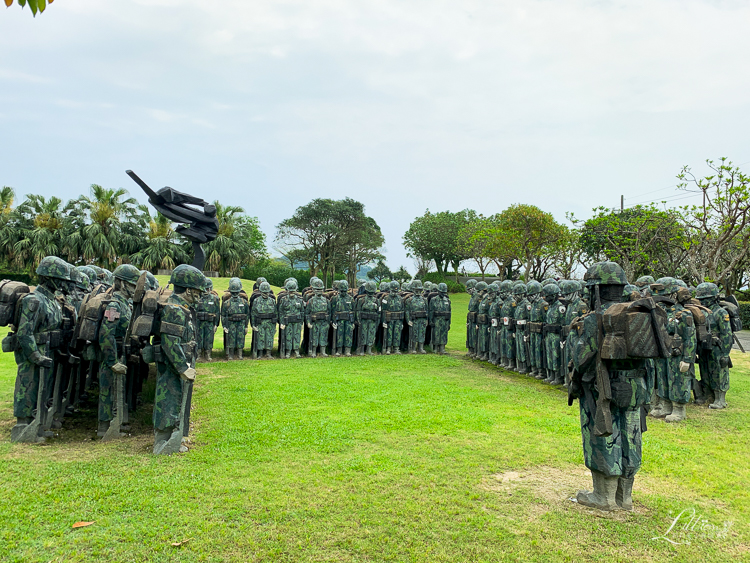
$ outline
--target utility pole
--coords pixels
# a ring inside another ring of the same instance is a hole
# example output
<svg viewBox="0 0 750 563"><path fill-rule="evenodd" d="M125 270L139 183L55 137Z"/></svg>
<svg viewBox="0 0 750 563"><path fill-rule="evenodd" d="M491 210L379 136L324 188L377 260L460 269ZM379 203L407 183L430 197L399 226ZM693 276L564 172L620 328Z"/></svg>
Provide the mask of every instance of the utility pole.
<svg viewBox="0 0 750 563"><path fill-rule="evenodd" d="M621 195L621 211L625 210L624 209L624 195Z"/></svg>

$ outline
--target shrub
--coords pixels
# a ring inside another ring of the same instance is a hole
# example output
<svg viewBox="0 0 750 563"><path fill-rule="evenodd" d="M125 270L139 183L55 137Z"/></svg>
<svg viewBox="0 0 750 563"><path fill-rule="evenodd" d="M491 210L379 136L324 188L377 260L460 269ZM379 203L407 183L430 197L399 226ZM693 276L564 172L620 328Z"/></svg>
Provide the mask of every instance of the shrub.
<svg viewBox="0 0 750 563"><path fill-rule="evenodd" d="M35 281L35 276L32 276L30 273L22 272L0 271L0 280L8 279L6 280L16 281L24 283L28 285L34 285Z"/></svg>
<svg viewBox="0 0 750 563"><path fill-rule="evenodd" d="M743 328L750 329L750 301L739 301L740 318L741 318Z"/></svg>
<svg viewBox="0 0 750 563"><path fill-rule="evenodd" d="M449 278L436 272L432 272L425 274L421 281L429 281L436 284L440 283L444 283L447 285L449 293L463 293L467 290L464 285L460 283L457 283Z"/></svg>
<svg viewBox="0 0 750 563"><path fill-rule="evenodd" d="M308 270L297 270L278 262L269 262L243 267L242 276L244 279L255 280L259 277L265 277L271 285L283 287L285 280L290 277L294 277L297 281L299 289L309 286L311 277Z"/></svg>

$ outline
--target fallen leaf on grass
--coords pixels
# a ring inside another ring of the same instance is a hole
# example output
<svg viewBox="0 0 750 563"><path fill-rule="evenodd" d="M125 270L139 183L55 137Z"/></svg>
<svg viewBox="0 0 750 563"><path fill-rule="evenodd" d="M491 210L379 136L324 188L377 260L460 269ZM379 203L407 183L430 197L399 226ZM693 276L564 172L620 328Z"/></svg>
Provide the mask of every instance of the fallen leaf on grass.
<svg viewBox="0 0 750 563"><path fill-rule="evenodd" d="M179 542L175 542L171 544L174 547L180 547L190 541L193 538L189 538Z"/></svg>
<svg viewBox="0 0 750 563"><path fill-rule="evenodd" d="M71 528L79 528L89 526L95 523L94 521L87 522L81 521L74 523Z"/></svg>

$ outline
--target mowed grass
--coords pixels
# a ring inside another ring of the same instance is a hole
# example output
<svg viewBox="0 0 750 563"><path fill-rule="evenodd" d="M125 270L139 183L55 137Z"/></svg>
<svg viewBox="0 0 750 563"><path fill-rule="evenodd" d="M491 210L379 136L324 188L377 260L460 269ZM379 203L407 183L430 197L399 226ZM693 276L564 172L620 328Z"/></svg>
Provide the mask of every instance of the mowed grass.
<svg viewBox="0 0 750 563"><path fill-rule="evenodd" d="M567 500L591 481L582 463L577 404L568 408L565 393L530 379L464 358L464 320L468 296L454 296L454 322L447 356L388 356L201 364L193 402L196 427L189 453L160 458L150 455L151 437L145 433L108 444L94 441L84 432L63 430L60 437L42 446L9 443L15 364L9 354L0 355L0 561L572 561L738 561L750 559L750 476L747 426L750 419L750 360L735 354L728 410L716 412L691 406L687 422L676 426L653 420L644 438L644 465L635 482L635 512L606 514L581 507ZM685 515L667 537L681 545L661 539L677 515L692 508L699 517L687 531ZM95 521L90 527L71 529L77 521Z"/></svg>

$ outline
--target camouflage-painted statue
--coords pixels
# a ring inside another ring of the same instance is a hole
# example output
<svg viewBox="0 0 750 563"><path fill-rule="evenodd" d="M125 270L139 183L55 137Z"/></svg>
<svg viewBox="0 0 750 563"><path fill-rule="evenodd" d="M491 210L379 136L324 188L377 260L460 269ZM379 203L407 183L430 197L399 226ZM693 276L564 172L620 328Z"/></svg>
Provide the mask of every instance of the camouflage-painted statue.
<svg viewBox="0 0 750 563"><path fill-rule="evenodd" d="M467 338L467 345L470 357L479 359L480 354L478 342L478 312L480 304L484 297L487 287L486 282L480 281L474 285L473 292L468 304L467 325L467 332L469 336Z"/></svg>
<svg viewBox="0 0 750 563"><path fill-rule="evenodd" d="M277 311L275 299L271 296L271 288L268 282L264 281L259 284L260 298L256 298L253 302L251 314L251 323L253 331L256 332L256 339L257 349L253 351L253 357L257 358L265 354L265 359L273 359L272 352L276 329L277 315Z"/></svg>
<svg viewBox="0 0 750 563"><path fill-rule="evenodd" d="M566 378L565 384L569 383L569 379L568 367L572 358L572 346L573 340L569 338L570 332L570 326L576 318L581 317L590 311L585 300L580 297L580 292L582 287L580 282L573 280L565 280L560 283L561 295L561 300L566 307L566 312L563 322L561 343L563 347L562 368Z"/></svg>
<svg viewBox="0 0 750 563"><path fill-rule="evenodd" d="M203 359L208 362L212 361L211 352L212 354L215 333L219 325L221 314L221 307L219 297L217 293L213 291L213 284L210 278L206 278L206 284L205 291L195 305L197 320L197 332L198 360Z"/></svg>
<svg viewBox="0 0 750 563"><path fill-rule="evenodd" d="M423 288L421 280L414 280L412 283L412 290L416 292L409 300L405 308L405 316L409 330L410 353L414 354L419 353L425 354L424 344L426 333L426 329L428 318L427 302L422 293Z"/></svg>
<svg viewBox="0 0 750 563"><path fill-rule="evenodd" d="M490 331L490 320L489 311L497 295L497 286L489 285L484 284L480 292L482 298L479 304L477 314L477 359L484 361L489 360Z"/></svg>
<svg viewBox="0 0 750 563"><path fill-rule="evenodd" d="M364 295L365 293L365 284L368 282L364 279L358 279L357 281L358 287L357 294L360 295Z"/></svg>
<svg viewBox="0 0 750 563"><path fill-rule="evenodd" d="M118 389L124 390L126 385L117 383L117 379L122 378L123 382L128 370L123 345L129 327L132 314L131 300L141 273L134 265L124 264L114 270L114 289L111 300L107 303L99 330L99 399L97 436L103 437L109 428L111 422L114 418L114 407ZM116 428L114 433L119 433L120 429Z"/></svg>
<svg viewBox="0 0 750 563"><path fill-rule="evenodd" d="M672 357L655 359L656 401L650 415L659 418L666 418L666 422L680 422L686 418L686 405L689 401L692 388L692 378L690 370L694 363L696 352L696 340L695 325L692 313L675 299L679 286L673 277L663 277L651 285L652 294L669 300L661 300L657 302L667 313L668 317L667 331L672 337L671 345Z"/></svg>
<svg viewBox="0 0 750 563"><path fill-rule="evenodd" d="M85 296L90 290L90 284L88 275L74 267L70 267L69 271L72 283L71 286L71 290L68 296L68 300L75 309L77 314L80 309L81 304Z"/></svg>
<svg viewBox="0 0 750 563"><path fill-rule="evenodd" d="M488 362L496 366L500 363L500 338L502 325L501 310L503 304L503 300L499 291L500 284L496 281L488 286L488 291L491 291L493 295L488 311L489 321L489 329Z"/></svg>
<svg viewBox="0 0 750 563"><path fill-rule="evenodd" d="M60 304L55 300L55 292L64 290L69 282L68 266L60 258L50 256L43 258L36 270L40 280L34 292L20 297L16 304L15 320L16 330L3 344L3 350L13 349L18 367L14 395L14 412L17 422L11 431L11 442L42 442L53 433L45 433L43 429L53 376L54 348L60 344L62 316Z"/></svg>
<svg viewBox="0 0 750 563"><path fill-rule="evenodd" d="M627 281L621 266L611 262L601 262L593 265L586 272L584 280L591 291L592 301L590 305L592 312L577 320L572 327L570 337L574 339L572 354L574 370L569 390L569 405L575 398L579 399L584 458L586 466L592 472L594 492L580 491L576 500L583 505L603 510L632 509L632 492L634 477L641 465L642 434L644 415L644 404L648 401L650 393L645 380L645 361L622 353L629 347L624 342L619 346L606 347L605 333L598 327L604 327L603 314L616 304L624 302L623 289ZM643 341L653 348L657 347L653 332ZM612 355L622 359L609 359Z"/></svg>
<svg viewBox="0 0 750 563"><path fill-rule="evenodd" d="M376 334L380 319L380 315L379 304L375 294L376 287L374 282L370 281L365 284L365 296L357 300L356 306L355 317L358 327L358 343L357 354L361 356L365 354L374 355L372 348L375 342Z"/></svg>
<svg viewBox="0 0 750 563"><path fill-rule="evenodd" d="M513 294L516 301L516 306L514 315L515 323L516 366L516 371L521 374L525 374L529 373L529 364L530 348L528 325L532 306L526 297L527 289L527 285L521 282L513 287Z"/></svg>
<svg viewBox="0 0 750 563"><path fill-rule="evenodd" d="M515 349L515 345L513 337L514 325L515 300L512 294L513 282L508 279L500 283L500 293L505 296L501 310L502 326L500 334L501 360L501 366L507 369L515 369L516 365Z"/></svg>
<svg viewBox="0 0 750 563"><path fill-rule="evenodd" d="M241 295L242 285L240 278L230 278L229 287L230 298L224 300L221 307L221 320L225 336L225 340L226 356L228 360L242 359L246 336L250 319L250 307L248 301Z"/></svg>
<svg viewBox="0 0 750 563"><path fill-rule="evenodd" d="M158 317L158 336L154 340L154 346L159 346L159 353L155 355L157 372L153 417L155 436L153 454L167 454L188 451L182 444L184 417L182 412L186 405L185 394L187 387L195 378L196 372L192 366L196 355L195 329L190 308L196 304L206 286L206 278L195 266L181 265L173 270L170 281L175 290L168 298L165 305L160 309Z"/></svg>
<svg viewBox="0 0 750 563"><path fill-rule="evenodd" d="M638 278L635 283L636 286L644 297L650 296L652 295L650 286L656 282L653 277L649 275L645 275Z"/></svg>
<svg viewBox="0 0 750 563"><path fill-rule="evenodd" d="M545 301L541 297L542 286L540 282L533 280L527 284L527 298L531 306L528 318L529 352L529 375L540 380L546 376L545 360L543 358L544 350L542 333L544 322L546 318ZM544 370L545 376L541 375Z"/></svg>
<svg viewBox="0 0 750 563"><path fill-rule="evenodd" d="M711 313L706 315L706 320L711 337L709 345L700 348L699 363L702 384L707 385L708 389L704 389L707 393L713 392L714 402L709 405L711 409L721 409L726 407L726 393L729 388L729 367L732 367L730 356L733 340L730 318L728 312L720 305L718 287L714 284L707 281L698 285L696 289L696 297L703 307L710 309Z"/></svg>
<svg viewBox="0 0 750 563"><path fill-rule="evenodd" d="M631 301L636 301L642 297L639 289L636 285L629 284L625 286L623 294L626 300Z"/></svg>
<svg viewBox="0 0 750 563"><path fill-rule="evenodd" d="M451 302L448 293L447 283L439 283L437 286L438 295L431 299L429 305L429 314L428 321L432 327L432 346L434 351L439 354L445 354L445 347L447 344L451 320Z"/></svg>
<svg viewBox="0 0 750 563"><path fill-rule="evenodd" d="M466 323L466 340L467 356L470 357L474 356L474 339L476 319L472 317L472 304L476 290L477 280L473 279L468 280L466 284L466 291L470 297L468 308ZM477 313L475 309L473 313Z"/></svg>
<svg viewBox="0 0 750 563"><path fill-rule="evenodd" d="M383 347L385 354L401 354L400 347L404 322L404 304L403 299L399 294L400 287L399 282L394 280L390 282L390 291L381 301L381 309L382 315L381 320L384 332Z"/></svg>
<svg viewBox="0 0 750 563"><path fill-rule="evenodd" d="M324 286L323 281L317 278L311 281L313 296L308 300L306 308L306 319L309 331L309 335L308 344L310 357L316 357L316 351L319 346L320 349L320 356L327 357L326 348L328 344L328 335L331 317L330 312L330 304L324 294Z"/></svg>
<svg viewBox="0 0 750 563"><path fill-rule="evenodd" d="M544 329L547 372L547 378L543 380L548 384L560 385L564 383L564 376L562 362L561 335L567 309L563 303L559 300L560 288L555 284L549 284L543 287L542 294L545 300L549 305L549 309L546 316Z"/></svg>
<svg viewBox="0 0 750 563"><path fill-rule="evenodd" d="M280 326L280 356L283 348L285 358L289 358L293 352L295 358L299 358L299 351L301 343L301 333L305 318L305 304L301 296L297 291L298 287L297 281L294 278L286 280L285 284L286 294L280 295L278 305L279 320ZM283 339L283 347L281 344L282 337Z"/></svg>
<svg viewBox="0 0 750 563"><path fill-rule="evenodd" d="M349 289L347 280L341 280L338 284L338 294L333 296L330 303L331 308L332 324L334 331L334 342L332 343L334 350L335 356L341 356L343 352L344 356L351 356L351 350L353 343L354 325L354 298L348 292Z"/></svg>

